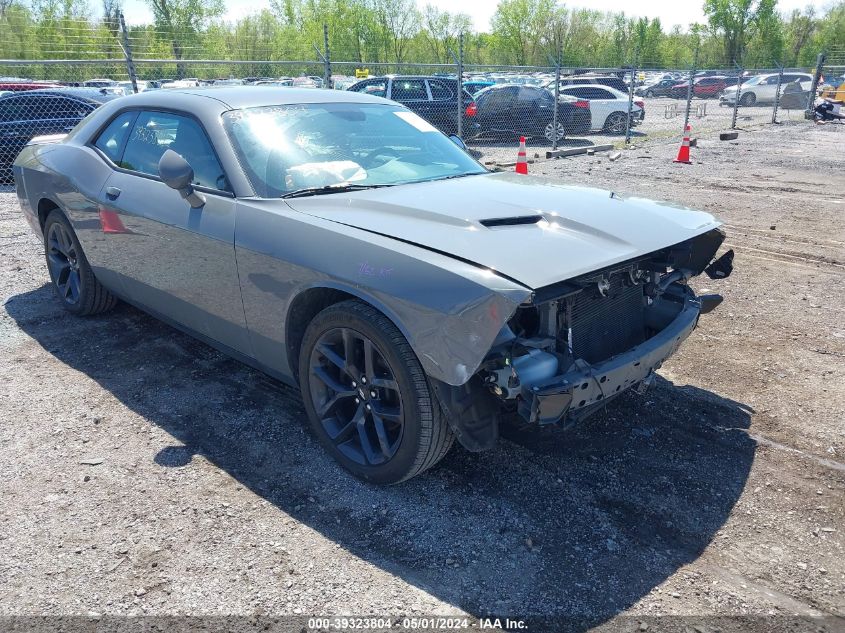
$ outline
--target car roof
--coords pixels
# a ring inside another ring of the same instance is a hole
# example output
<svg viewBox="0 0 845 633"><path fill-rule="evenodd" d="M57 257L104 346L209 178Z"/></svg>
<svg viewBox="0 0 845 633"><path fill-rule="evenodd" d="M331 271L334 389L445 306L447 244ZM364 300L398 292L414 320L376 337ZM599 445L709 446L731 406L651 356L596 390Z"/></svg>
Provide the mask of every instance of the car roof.
<svg viewBox="0 0 845 633"><path fill-rule="evenodd" d="M72 88L57 88L41 89L15 92L9 95L4 95L0 99L7 100L17 97L21 98L32 96L63 96L86 100L100 103L104 103L120 96L110 92L105 92L96 88Z"/></svg>
<svg viewBox="0 0 845 633"><path fill-rule="evenodd" d="M215 109L220 111L263 106L346 102L347 103L377 103L395 105L397 104L382 98L360 93L337 90L246 85L236 86L214 86L171 89L164 91L149 91L121 97L121 104L125 106L136 105L140 107L169 107L183 109L189 109L195 106Z"/></svg>
<svg viewBox="0 0 845 633"><path fill-rule="evenodd" d="M603 84L575 84L573 85L565 86L560 89L579 88L577 89L590 88L599 88L604 90L608 90L612 92L620 92L613 87Z"/></svg>

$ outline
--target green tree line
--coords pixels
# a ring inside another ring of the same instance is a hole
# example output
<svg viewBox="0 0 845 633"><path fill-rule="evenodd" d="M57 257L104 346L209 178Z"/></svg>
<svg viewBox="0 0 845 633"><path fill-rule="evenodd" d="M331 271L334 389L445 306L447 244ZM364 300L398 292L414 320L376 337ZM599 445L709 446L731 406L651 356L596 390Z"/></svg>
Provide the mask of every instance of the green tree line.
<svg viewBox="0 0 845 633"><path fill-rule="evenodd" d="M318 60L315 48L324 51L323 25L327 24L332 60L371 64L454 63L460 33L464 34L464 61L468 64L549 66L559 54L565 66L621 67L636 62L640 67L689 68L696 53L698 67L731 67L735 61L747 67L812 66L819 51L845 51L845 0L839 0L820 12L811 7L786 13L778 10L777 0L702 0L706 22L666 29L658 17L633 17L624 13L569 8L556 0L500 0L488 31L474 31L469 15L419 5L413 0L270 0L268 7L233 22L224 19L224 0L146 0L154 19L150 24L129 26L129 40L136 59ZM118 20L120 0L104 0L97 10L86 0L0 0L0 58L19 60L121 58L122 52Z"/></svg>

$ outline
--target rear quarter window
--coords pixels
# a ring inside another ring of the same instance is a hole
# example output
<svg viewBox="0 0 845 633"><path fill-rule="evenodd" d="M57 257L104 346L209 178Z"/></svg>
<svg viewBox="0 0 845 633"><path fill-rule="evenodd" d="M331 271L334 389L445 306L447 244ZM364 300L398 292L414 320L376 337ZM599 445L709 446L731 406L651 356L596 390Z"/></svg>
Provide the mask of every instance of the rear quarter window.
<svg viewBox="0 0 845 633"><path fill-rule="evenodd" d="M120 160L124 148L133 122L138 112L124 112L113 119L99 135L93 144L110 159L113 163L117 164Z"/></svg>

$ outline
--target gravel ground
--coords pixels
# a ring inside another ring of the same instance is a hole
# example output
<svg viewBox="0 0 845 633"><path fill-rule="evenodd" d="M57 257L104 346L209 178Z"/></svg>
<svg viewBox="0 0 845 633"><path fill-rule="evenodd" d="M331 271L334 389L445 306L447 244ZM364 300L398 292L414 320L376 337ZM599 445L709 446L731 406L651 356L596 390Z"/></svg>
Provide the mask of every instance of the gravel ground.
<svg viewBox="0 0 845 633"><path fill-rule="evenodd" d="M744 133L736 143L701 138L691 166L671 163L676 146L658 145L626 151L615 163L600 155L532 164L532 173L685 204L713 212L724 221L737 254L734 275L723 283L697 282L725 294L725 302L701 324L644 396L629 393L571 432L512 433L494 451L474 455L455 448L437 469L398 487L379 488L355 481L326 456L304 429L302 402L296 393L126 305L103 317L80 319L65 314L51 295L39 243L29 234L11 193L0 194L0 417L0 615L174 615L507 614L523 617L566 616L590 624L636 631L638 621L662 614L686 615L690 627L713 616L755 616L746 627L766 632L780 627L772 616L840 616L813 623L813 630L841 630L845 613L845 318L845 239L841 158L845 127L802 124Z"/></svg>

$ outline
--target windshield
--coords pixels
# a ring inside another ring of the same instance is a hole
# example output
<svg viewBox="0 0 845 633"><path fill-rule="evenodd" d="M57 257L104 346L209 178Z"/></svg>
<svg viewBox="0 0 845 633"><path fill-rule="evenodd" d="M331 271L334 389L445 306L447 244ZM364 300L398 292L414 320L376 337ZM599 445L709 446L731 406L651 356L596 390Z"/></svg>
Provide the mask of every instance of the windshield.
<svg viewBox="0 0 845 633"><path fill-rule="evenodd" d="M743 83L744 86L757 85L763 78L763 76L759 75L751 78Z"/></svg>
<svg viewBox="0 0 845 633"><path fill-rule="evenodd" d="M369 186L386 186L484 173L485 169L434 127L407 109L392 105L349 103L306 104L267 106L231 111L224 114L224 124L241 162L258 196L268 198L285 196L297 191L321 189L318 193L331 193L334 186L340 191L344 185Z"/></svg>

